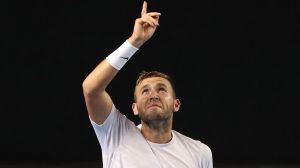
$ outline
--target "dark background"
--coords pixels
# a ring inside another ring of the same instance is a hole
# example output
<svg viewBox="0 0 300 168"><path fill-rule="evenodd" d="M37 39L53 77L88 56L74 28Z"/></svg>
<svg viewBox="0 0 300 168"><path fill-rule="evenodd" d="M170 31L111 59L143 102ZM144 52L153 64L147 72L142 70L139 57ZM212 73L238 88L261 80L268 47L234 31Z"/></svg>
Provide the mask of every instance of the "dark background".
<svg viewBox="0 0 300 168"><path fill-rule="evenodd" d="M212 150L215 164L280 164L295 165L300 164L299 153L299 120L296 116L299 111L299 97L297 91L299 84L299 40L300 36L299 17L299 1L224 1L220 0L208 1L149 1L148 11L161 11L160 25L151 40L146 43L125 66L108 88L116 106L131 119L138 123L138 119L133 116L131 111L132 95L135 80L141 70L158 70L170 74L174 79L177 86L178 95L182 102L182 108L174 117L174 129L182 133L207 144ZM101 150L88 118L81 87L82 82L98 63L125 41L131 34L135 18L140 16L142 1L86 1L78 2L65 0L61 1L16 1L2 2L1 9L2 17L1 76L1 82L0 153L1 162L67 162L71 161L94 162L101 162Z"/></svg>

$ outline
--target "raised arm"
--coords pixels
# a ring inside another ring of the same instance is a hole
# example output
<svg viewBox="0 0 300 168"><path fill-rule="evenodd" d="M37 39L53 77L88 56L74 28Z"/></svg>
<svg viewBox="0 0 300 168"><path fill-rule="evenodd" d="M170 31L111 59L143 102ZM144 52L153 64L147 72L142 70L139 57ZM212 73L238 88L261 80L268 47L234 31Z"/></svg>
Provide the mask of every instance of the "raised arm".
<svg viewBox="0 0 300 168"><path fill-rule="evenodd" d="M134 25L134 29L132 34L126 41L123 45L111 54L104 60L98 64L96 68L89 74L82 84L85 101L89 115L92 120L98 124L102 124L108 116L112 108L112 101L109 95L105 90L106 88L116 75L128 59L123 58L130 58L138 48L140 48L145 42L151 38L155 31L158 24L160 13L156 12L147 13L147 3L144 1L140 18L137 18Z"/></svg>

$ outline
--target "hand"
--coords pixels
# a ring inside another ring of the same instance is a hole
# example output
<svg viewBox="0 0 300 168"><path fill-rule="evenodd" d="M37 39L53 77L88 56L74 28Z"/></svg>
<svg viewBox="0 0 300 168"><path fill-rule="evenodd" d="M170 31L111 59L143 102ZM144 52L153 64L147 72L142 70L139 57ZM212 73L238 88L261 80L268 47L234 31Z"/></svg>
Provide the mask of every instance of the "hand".
<svg viewBox="0 0 300 168"><path fill-rule="evenodd" d="M128 40L131 44L138 48L140 48L145 42L151 38L154 33L156 29L159 24L158 21L159 21L159 17L161 14L157 12L151 12L147 13L147 3L148 2L144 1L141 13L141 18L137 18L135 21L135 23L133 33L129 39Z"/></svg>

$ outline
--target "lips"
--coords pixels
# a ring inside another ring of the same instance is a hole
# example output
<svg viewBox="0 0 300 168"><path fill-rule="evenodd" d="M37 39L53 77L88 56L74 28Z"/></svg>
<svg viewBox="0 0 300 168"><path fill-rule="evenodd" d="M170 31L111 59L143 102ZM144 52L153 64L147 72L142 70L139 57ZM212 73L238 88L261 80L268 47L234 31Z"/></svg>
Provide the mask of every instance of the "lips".
<svg viewBox="0 0 300 168"><path fill-rule="evenodd" d="M161 108L161 105L159 104L150 104L150 106L149 104L147 108L157 107Z"/></svg>

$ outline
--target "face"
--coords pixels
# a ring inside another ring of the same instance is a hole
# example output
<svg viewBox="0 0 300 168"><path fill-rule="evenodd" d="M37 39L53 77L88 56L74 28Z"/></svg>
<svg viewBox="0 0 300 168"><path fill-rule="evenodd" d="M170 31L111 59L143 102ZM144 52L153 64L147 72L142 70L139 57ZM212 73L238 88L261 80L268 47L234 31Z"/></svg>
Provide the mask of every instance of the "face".
<svg viewBox="0 0 300 168"><path fill-rule="evenodd" d="M157 121L162 121L167 120L172 118L173 112L179 111L180 105L180 100L173 98L173 90L171 85L169 81L163 78L159 77L150 77L152 78L147 78L143 80L140 84L136 86L135 94L136 96L136 102L132 106L133 111L135 115L139 115L142 121L147 123Z"/></svg>

